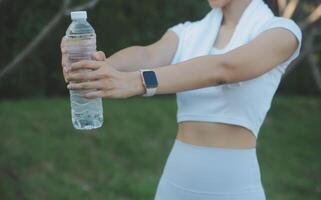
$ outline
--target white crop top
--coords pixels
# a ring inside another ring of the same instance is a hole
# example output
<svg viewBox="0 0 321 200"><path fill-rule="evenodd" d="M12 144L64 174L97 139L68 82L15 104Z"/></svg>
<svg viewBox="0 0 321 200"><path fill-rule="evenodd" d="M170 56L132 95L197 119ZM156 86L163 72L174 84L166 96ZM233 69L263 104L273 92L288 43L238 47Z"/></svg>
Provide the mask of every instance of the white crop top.
<svg viewBox="0 0 321 200"><path fill-rule="evenodd" d="M277 89L283 74L288 66L300 53L302 34L300 29L294 21L281 17L275 17L271 20L258 32L260 33L271 28L280 27L288 29L295 35L299 42L299 46L291 57L286 61L277 66L270 71L253 79L240 82L207 87L179 92L176 93L177 107L177 122L188 121L200 121L215 122L236 125L244 127L248 129L257 137L261 126L269 109L270 109L272 99ZM178 24L168 29L175 32L179 38L180 41L185 28L191 24L188 20L187 22ZM217 49L213 48L210 54L219 54L226 53L226 48L222 49ZM179 60L180 58L176 51L175 57Z"/></svg>

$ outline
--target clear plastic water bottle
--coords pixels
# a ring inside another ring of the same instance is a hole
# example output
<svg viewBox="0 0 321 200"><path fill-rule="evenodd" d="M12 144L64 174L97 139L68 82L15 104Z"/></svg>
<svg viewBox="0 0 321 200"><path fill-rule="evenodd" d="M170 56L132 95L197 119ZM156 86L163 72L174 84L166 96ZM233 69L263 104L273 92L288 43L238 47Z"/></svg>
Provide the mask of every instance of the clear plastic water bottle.
<svg viewBox="0 0 321 200"><path fill-rule="evenodd" d="M68 66L72 63L77 62L81 60L90 60L92 55L96 50L96 36L95 32L93 28L87 21L87 15L86 11L78 11L76 12L71 12L71 16L72 22L68 28L66 32L66 47L68 58ZM86 93L95 90L70 90L71 112L72 118L72 122L75 129L88 130L98 128L102 126L103 122L103 113L102 98L90 99L84 98L80 96L82 93ZM81 69L84 71L91 71L89 70L85 70Z"/></svg>

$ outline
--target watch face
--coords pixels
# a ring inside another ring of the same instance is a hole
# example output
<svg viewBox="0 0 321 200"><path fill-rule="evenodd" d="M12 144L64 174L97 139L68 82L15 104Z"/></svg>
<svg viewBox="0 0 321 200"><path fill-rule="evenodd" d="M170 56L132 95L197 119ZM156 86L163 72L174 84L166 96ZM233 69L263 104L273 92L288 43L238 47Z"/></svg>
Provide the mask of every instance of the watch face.
<svg viewBox="0 0 321 200"><path fill-rule="evenodd" d="M155 72L153 71L144 71L143 74L146 86L149 88L157 87L158 85L158 84Z"/></svg>

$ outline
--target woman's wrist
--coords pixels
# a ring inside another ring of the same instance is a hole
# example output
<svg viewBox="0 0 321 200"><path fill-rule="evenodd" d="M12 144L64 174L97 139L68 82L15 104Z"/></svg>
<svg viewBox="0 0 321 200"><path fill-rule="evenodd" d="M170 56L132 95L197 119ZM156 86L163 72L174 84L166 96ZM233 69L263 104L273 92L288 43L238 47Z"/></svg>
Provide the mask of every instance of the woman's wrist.
<svg viewBox="0 0 321 200"><path fill-rule="evenodd" d="M139 96L143 95L146 91L144 84L143 86L143 81L142 79L139 71L128 71L130 72L123 71L123 73L127 74L128 75L125 81L129 81L129 83L132 87L131 86L132 94L131 96ZM105 61L107 64L118 71L122 72L122 71L115 66L114 65L111 58L110 57L105 60Z"/></svg>
<svg viewBox="0 0 321 200"><path fill-rule="evenodd" d="M143 95L146 91L146 90L143 84L143 79L142 81L141 75L139 71L136 71L132 72L127 72L129 76L130 83L132 84L133 88L133 96L139 96Z"/></svg>

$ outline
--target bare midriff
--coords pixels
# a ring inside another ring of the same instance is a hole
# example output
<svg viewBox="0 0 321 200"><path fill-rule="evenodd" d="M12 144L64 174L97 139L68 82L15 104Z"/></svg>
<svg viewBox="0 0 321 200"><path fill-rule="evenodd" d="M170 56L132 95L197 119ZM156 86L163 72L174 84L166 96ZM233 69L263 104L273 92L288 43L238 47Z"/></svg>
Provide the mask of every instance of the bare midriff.
<svg viewBox="0 0 321 200"><path fill-rule="evenodd" d="M185 121L178 123L177 139L186 143L202 146L208 146L224 148L243 148L241 149L256 148L256 138L254 134L248 129L240 126L221 123L208 122L198 121Z"/></svg>

